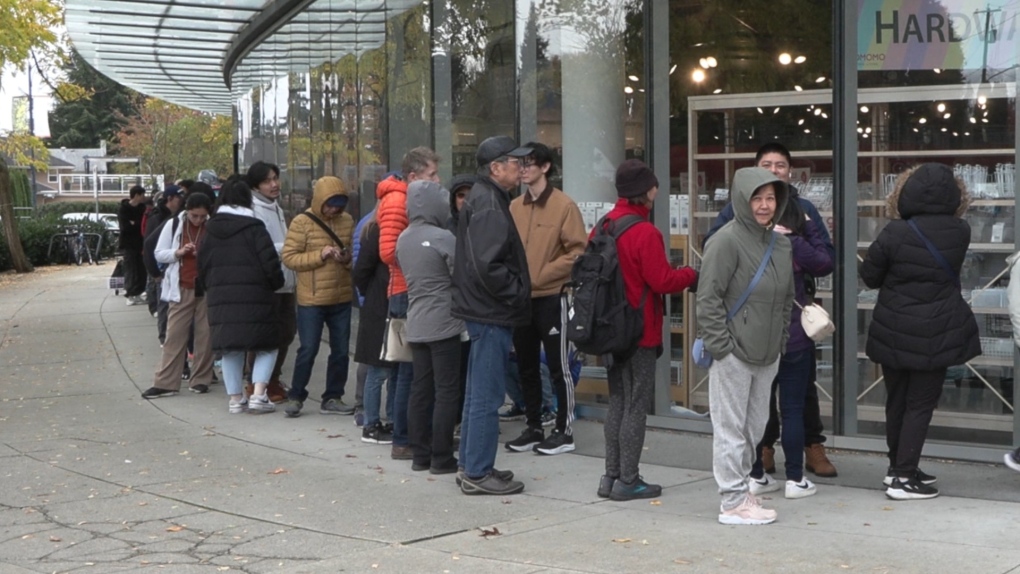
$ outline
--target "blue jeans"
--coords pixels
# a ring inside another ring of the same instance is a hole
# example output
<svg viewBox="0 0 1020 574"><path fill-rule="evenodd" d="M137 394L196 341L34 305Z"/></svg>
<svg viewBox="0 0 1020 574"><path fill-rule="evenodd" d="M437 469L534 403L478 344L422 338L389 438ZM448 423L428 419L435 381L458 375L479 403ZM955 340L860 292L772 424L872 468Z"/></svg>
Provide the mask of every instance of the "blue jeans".
<svg viewBox="0 0 1020 574"><path fill-rule="evenodd" d="M388 388L387 403L392 403L393 385L397 377L397 366L387 367L368 366L368 371L366 376L363 402L365 417L365 427L370 427L380 421L380 414L382 386L385 381L389 380L391 384Z"/></svg>
<svg viewBox="0 0 1020 574"><path fill-rule="evenodd" d="M513 328L483 323L465 322L472 342L468 362L468 376L461 430L460 461L468 477L474 479L480 478L492 471L499 444L499 425L498 410L502 406L506 390L505 383L513 332Z"/></svg>
<svg viewBox="0 0 1020 574"><path fill-rule="evenodd" d="M227 395L241 395L244 388L243 373L246 356L246 351L225 351L222 355L222 367ZM269 351L256 351L252 371L251 378L254 384L265 384L269 382L279 349L273 349Z"/></svg>
<svg viewBox="0 0 1020 574"><path fill-rule="evenodd" d="M397 363L397 373L393 404L393 413L392 420L394 427L392 445L397 446L409 446L408 425L408 412L410 391L413 378L413 371L412 362L405 363ZM409 301L406 293L393 295L389 300L389 316L396 318L406 318Z"/></svg>
<svg viewBox="0 0 1020 574"><path fill-rule="evenodd" d="M803 478L804 467L805 429L804 415L806 398L809 387L813 385L814 353L813 349L788 353L782 355L777 373L773 385L773 391L778 385L779 395L779 406L781 417L781 442L785 460L786 479L800 482ZM758 444L756 460L752 468L751 476L759 478L763 476L764 470L761 460L762 444Z"/></svg>
<svg viewBox="0 0 1020 574"><path fill-rule="evenodd" d="M322 402L332 399L339 399L343 396L348 376L351 308L351 303L319 306L297 306L297 328L300 345L295 361L294 373L291 387L288 393L288 399L303 401L308 397L307 387L311 374L313 365L321 344L321 339L324 326L329 329L329 339L330 353L327 365L325 390L322 396Z"/></svg>

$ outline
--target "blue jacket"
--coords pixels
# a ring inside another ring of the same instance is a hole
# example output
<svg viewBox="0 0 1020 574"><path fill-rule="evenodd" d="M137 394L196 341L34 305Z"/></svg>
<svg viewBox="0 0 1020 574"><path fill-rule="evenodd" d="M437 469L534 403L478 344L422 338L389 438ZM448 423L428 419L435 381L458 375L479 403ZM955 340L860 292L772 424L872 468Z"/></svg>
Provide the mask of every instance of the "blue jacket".
<svg viewBox="0 0 1020 574"><path fill-rule="evenodd" d="M362 230L365 225L375 214L374 209L359 220L354 230L352 244L352 268L357 262L360 251ZM355 285L355 295L357 299L359 308L364 306L364 297Z"/></svg>

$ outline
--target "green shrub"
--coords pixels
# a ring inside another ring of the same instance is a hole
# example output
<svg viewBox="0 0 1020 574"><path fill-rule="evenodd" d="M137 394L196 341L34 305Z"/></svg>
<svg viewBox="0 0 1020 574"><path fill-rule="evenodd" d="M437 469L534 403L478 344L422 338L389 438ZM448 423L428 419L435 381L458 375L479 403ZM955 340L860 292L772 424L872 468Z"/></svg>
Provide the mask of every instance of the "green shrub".
<svg viewBox="0 0 1020 574"><path fill-rule="evenodd" d="M51 238L72 228L67 222L54 215L18 220L19 234L26 256L34 266L41 266L67 263L67 255L62 242L56 240L51 253L50 248ZM6 270L12 267L9 249L4 236L0 232L0 270ZM99 223L88 221L78 221L73 228L79 228L88 233L106 234L105 227ZM114 258L116 246L108 233L104 237L101 258L108 259Z"/></svg>

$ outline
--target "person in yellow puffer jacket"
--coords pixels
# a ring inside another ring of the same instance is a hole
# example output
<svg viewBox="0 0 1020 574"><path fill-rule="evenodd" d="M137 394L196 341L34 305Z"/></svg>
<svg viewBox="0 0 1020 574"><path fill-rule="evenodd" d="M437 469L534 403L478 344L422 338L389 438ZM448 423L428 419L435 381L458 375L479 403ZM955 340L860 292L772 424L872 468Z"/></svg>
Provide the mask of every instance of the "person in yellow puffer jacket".
<svg viewBox="0 0 1020 574"><path fill-rule="evenodd" d="M353 407L343 404L342 399L348 376L350 325L353 292L351 276L352 258L350 250L354 225L352 216L345 212L348 200L348 193L342 181L336 177L329 176L318 179L314 186L311 207L293 219L288 231L282 252L283 264L297 273L297 327L300 345L296 358L292 383L284 409L288 417L298 417L308 395L307 388L314 362L320 346L323 327L329 328L330 353L327 366L325 389L320 408L320 414L353 414Z"/></svg>

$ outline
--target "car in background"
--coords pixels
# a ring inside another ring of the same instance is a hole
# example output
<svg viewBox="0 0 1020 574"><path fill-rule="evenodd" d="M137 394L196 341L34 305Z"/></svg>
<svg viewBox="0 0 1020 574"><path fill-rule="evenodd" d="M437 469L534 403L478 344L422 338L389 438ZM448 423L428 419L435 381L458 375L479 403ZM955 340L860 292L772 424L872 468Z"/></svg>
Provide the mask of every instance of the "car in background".
<svg viewBox="0 0 1020 574"><path fill-rule="evenodd" d="M101 223L105 228L107 232L111 232L119 234L119 224L117 219L117 215L106 213L93 213L73 212L62 215L61 219L68 222L73 222L85 220Z"/></svg>

